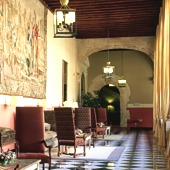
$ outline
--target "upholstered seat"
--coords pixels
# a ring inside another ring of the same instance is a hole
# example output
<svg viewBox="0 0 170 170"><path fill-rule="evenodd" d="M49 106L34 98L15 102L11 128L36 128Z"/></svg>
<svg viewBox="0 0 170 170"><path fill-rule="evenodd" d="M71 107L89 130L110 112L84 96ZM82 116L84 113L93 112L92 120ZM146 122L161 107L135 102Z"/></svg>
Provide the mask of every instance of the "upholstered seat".
<svg viewBox="0 0 170 170"><path fill-rule="evenodd" d="M16 107L16 137L17 145L16 143L17 158L20 159L39 159L42 161L39 163L43 164L43 170L44 168L44 164L47 163L49 164L49 170L51 169L51 146L47 146L44 139L44 115L43 108L41 107ZM45 148L46 146L49 150L49 154L47 156L45 153Z"/></svg>

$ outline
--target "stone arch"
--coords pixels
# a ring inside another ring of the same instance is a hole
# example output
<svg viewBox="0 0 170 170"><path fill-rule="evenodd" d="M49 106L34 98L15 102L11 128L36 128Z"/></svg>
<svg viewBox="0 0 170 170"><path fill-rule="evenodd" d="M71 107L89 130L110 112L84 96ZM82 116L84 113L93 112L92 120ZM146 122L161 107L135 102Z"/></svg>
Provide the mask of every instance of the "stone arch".
<svg viewBox="0 0 170 170"><path fill-rule="evenodd" d="M127 49L136 50L142 52L146 54L150 57L153 62L154 58L154 42L155 38L153 37L127 37L123 38L109 38L109 42L107 38L91 39L79 39L77 40L78 48L78 57L77 64L78 68L77 68L79 72L81 72L81 68L80 67L87 58L92 54L96 52L108 49Z"/></svg>
<svg viewBox="0 0 170 170"><path fill-rule="evenodd" d="M99 51L110 49L127 49L136 50L142 52L146 54L150 57L153 62L154 60L154 46L155 38L153 37L127 37L123 38L112 38L86 39L78 39L77 41L78 53L77 66L77 70L80 74L84 71L81 66L83 65L86 60L87 62L88 57L92 54ZM120 88L117 86L117 82L120 77L116 75L115 74L115 78L111 81L113 81L112 83L116 85L118 88L120 92L121 121L121 126L125 127L126 125L127 127L127 120L129 117L129 112L130 111L126 110L129 99L130 94L130 90L128 85L124 88ZM98 90L105 85L105 81L101 79L101 75L95 77L94 80L90 86L89 91L93 92L93 90Z"/></svg>
<svg viewBox="0 0 170 170"><path fill-rule="evenodd" d="M127 119L130 118L129 111L127 109L127 105L129 101L130 93L131 95L130 89L127 83L126 87L118 87L118 79L122 78L117 75L115 75L113 79L112 79L110 83L114 84L118 89L120 93L120 114L121 112L120 118L121 116L120 121L121 119L120 124L120 126L125 127L127 126ZM89 88L89 91L93 93L94 89L96 92L96 90L100 90L100 89L107 84L105 83L104 79L101 79L101 75L99 75L95 77Z"/></svg>

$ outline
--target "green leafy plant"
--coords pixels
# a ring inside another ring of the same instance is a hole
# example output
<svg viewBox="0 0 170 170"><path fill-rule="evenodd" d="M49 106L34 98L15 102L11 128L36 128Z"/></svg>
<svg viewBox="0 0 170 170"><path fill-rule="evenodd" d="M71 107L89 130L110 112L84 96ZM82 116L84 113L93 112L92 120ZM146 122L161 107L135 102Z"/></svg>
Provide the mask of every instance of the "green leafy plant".
<svg viewBox="0 0 170 170"><path fill-rule="evenodd" d="M85 107L92 107L96 108L101 107L101 100L99 96L99 91L93 91L94 93L93 95L91 92L87 92L87 93L81 96L82 102L82 106Z"/></svg>

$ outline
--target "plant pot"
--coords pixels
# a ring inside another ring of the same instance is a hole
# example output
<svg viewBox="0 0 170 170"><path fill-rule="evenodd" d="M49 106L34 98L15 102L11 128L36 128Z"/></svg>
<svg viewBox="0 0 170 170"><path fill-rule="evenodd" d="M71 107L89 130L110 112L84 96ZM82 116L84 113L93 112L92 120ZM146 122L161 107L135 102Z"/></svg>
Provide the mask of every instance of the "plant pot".
<svg viewBox="0 0 170 170"><path fill-rule="evenodd" d="M8 163L8 161L2 161L1 164L3 166L7 165Z"/></svg>

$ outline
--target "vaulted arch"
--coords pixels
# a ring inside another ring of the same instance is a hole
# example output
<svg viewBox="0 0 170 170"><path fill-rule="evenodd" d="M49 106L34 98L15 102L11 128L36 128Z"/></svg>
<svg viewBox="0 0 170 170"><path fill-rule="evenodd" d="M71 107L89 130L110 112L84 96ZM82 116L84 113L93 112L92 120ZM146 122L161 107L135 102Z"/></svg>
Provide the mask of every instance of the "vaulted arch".
<svg viewBox="0 0 170 170"><path fill-rule="evenodd" d="M77 41L78 51L77 66L77 71L80 72L82 71L80 67L87 58L92 54L96 52L108 49L127 49L136 50L142 52L146 54L154 61L154 49L155 37L127 37L123 38L109 38L109 41L107 38L101 39L102 38L96 39L78 39Z"/></svg>

